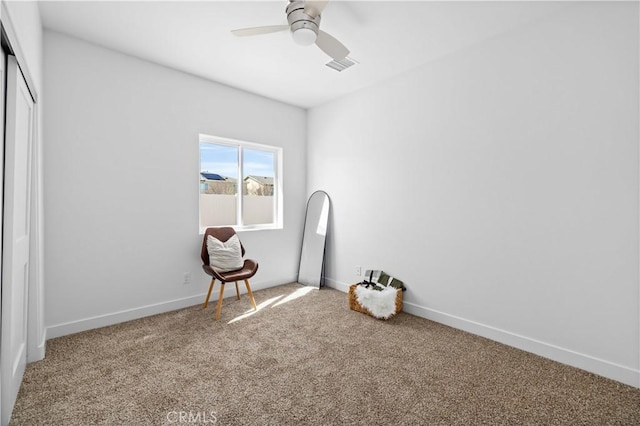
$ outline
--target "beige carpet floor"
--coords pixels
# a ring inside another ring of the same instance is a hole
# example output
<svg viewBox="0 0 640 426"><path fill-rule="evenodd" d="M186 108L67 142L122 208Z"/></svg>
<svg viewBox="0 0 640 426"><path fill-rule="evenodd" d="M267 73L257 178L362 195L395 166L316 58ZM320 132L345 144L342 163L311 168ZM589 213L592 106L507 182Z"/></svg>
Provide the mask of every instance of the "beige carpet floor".
<svg viewBox="0 0 640 426"><path fill-rule="evenodd" d="M13 425L141 425L188 424L247 425L482 425L640 425L640 390L457 330L403 313L386 322L349 310L346 294L330 289L314 290L294 283L254 293L260 310L251 314L247 297L225 299L220 321L213 321L213 305L206 310L194 307L48 341L46 359L28 366L12 418Z"/></svg>

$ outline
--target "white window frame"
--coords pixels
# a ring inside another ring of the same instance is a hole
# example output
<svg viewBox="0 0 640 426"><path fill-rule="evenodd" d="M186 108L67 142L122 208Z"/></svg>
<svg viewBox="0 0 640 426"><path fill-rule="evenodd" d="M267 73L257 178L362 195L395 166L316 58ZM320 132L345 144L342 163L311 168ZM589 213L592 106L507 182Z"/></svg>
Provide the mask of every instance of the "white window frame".
<svg viewBox="0 0 640 426"><path fill-rule="evenodd" d="M197 187L199 192L200 176L202 161L200 157L200 143L208 143L238 148L238 184L236 198L236 225L220 225L223 226L231 226L237 231L263 230L272 229L283 229L283 149L279 147L251 142L237 140L203 134L199 134L198 147L198 175ZM273 222L269 224L265 224L247 225L243 224L243 200L244 196L243 185L244 178L243 171L243 149L252 149L270 152L274 154L274 183ZM198 211L199 225L201 222L200 217L201 211L200 198L198 195ZM206 227L199 227L200 234L204 234Z"/></svg>

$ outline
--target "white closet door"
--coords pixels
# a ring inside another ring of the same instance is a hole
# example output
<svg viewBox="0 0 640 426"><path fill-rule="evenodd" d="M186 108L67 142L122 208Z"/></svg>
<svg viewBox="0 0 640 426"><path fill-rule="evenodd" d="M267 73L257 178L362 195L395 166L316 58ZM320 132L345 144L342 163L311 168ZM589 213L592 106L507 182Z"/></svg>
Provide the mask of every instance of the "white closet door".
<svg viewBox="0 0 640 426"><path fill-rule="evenodd" d="M27 307L30 236L31 147L33 138L33 123L34 103L14 56L8 56L7 71L4 190L2 276L2 323L0 339L2 425L7 424L13 409L26 365L27 333Z"/></svg>

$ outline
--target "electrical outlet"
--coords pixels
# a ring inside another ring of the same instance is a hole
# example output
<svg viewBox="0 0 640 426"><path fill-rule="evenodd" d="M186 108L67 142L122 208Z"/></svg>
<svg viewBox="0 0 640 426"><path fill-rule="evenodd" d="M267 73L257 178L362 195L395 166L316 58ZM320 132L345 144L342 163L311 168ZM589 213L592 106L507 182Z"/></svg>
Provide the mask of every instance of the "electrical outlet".
<svg viewBox="0 0 640 426"><path fill-rule="evenodd" d="M191 273L189 272L185 272L183 275L183 285L187 285L191 283Z"/></svg>
<svg viewBox="0 0 640 426"><path fill-rule="evenodd" d="M362 267L360 266L356 266L355 270L356 274L356 276L361 276L362 274Z"/></svg>

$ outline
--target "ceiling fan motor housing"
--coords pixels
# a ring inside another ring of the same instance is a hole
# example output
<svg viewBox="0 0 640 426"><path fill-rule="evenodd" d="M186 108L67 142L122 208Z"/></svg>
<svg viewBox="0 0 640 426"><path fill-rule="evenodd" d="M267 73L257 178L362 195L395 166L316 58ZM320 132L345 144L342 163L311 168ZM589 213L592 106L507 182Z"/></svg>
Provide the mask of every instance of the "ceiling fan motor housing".
<svg viewBox="0 0 640 426"><path fill-rule="evenodd" d="M315 18L309 15L304 12L305 6L305 1L290 0L290 2L286 9L287 18L292 34L301 29L312 30L317 36L321 19L320 15L316 16Z"/></svg>

